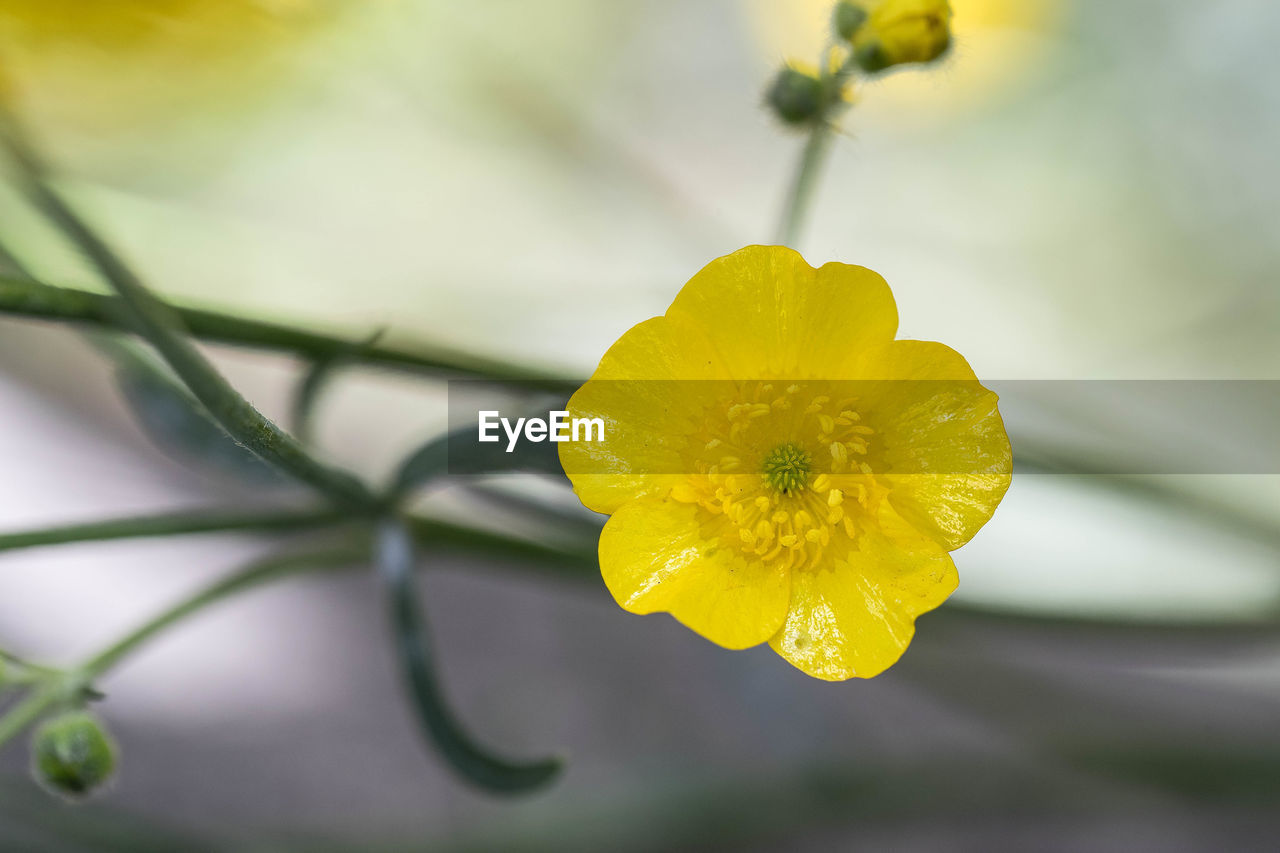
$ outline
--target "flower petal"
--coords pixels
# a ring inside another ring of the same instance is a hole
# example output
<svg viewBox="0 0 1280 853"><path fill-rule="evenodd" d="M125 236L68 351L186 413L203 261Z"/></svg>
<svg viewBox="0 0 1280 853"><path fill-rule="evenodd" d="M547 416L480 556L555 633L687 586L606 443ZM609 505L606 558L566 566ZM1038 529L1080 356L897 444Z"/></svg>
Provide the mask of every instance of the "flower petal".
<svg viewBox="0 0 1280 853"><path fill-rule="evenodd" d="M691 326L681 318L663 317L651 318L629 329L604 354L591 378L595 380L695 380L732 378L714 358L715 353L699 328Z"/></svg>
<svg viewBox="0 0 1280 853"><path fill-rule="evenodd" d="M679 293L666 315L673 320L682 319L703 332L727 374L739 379L783 378L794 379L839 377L851 357L864 350L891 342L897 330L897 309L890 289L881 276L863 267L830 263L815 271L796 251L780 246L750 246L711 262L691 279Z"/></svg>
<svg viewBox="0 0 1280 853"><path fill-rule="evenodd" d="M719 542L705 535L699 524L699 507L666 499L650 498L630 502L613 514L602 533L599 547L600 565L606 585L622 608L634 613L667 612L694 631L725 648L740 649L764 643L779 630L786 616L790 593L789 573L776 564L748 561L740 550L723 548Z"/></svg>
<svg viewBox="0 0 1280 853"><path fill-rule="evenodd" d="M876 428L875 440L881 447L891 489L890 502L907 521L951 551L969 541L991 517L1009 487L1012 469L1012 451L997 405L998 395L981 386L964 357L940 343L917 341L896 341L869 353L860 360L858 371L863 377L882 381L859 383L867 392L860 405L866 421Z"/></svg>
<svg viewBox="0 0 1280 853"><path fill-rule="evenodd" d="M874 677L896 662L913 639L915 617L940 605L955 589L959 580L950 557L941 547L921 538L864 536L860 548L832 564L818 569L793 571L790 610L783 628L769 641L772 648L786 660L809 675L829 681Z"/></svg>
<svg viewBox="0 0 1280 853"><path fill-rule="evenodd" d="M559 444L560 461L583 505L597 512L612 513L626 502L647 494L664 495L672 484L671 474L686 473L679 454L690 431L689 420L705 406L707 381L685 381L722 379L700 333L664 317L654 317L630 329L606 352L592 378L573 395L567 408L572 418L600 418L604 423L603 441L570 441Z"/></svg>

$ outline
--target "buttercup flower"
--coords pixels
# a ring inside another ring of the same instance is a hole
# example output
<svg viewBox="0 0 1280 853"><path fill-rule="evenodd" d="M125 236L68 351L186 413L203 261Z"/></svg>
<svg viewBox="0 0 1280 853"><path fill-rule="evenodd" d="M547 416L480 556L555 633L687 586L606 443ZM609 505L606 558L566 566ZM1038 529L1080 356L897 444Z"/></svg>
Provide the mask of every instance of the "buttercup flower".
<svg viewBox="0 0 1280 853"><path fill-rule="evenodd" d="M877 123L906 120L911 126L950 120L969 114L975 106L1004 101L1024 93L1035 86L1054 67L1061 50L1066 15L1072 5L1061 0L949 0L952 15L949 25L952 42L961 48L948 64L944 86L933 73L905 73L884 75L874 83L875 97L867 99ZM815 53L833 32L833 0L749 0L742 7L767 59ZM849 0L869 11L876 0Z"/></svg>
<svg viewBox="0 0 1280 853"><path fill-rule="evenodd" d="M348 0L101 0L5 0L0 5L0 64L9 80L10 96L25 116L40 123L92 133L129 128L139 121L190 111L190 105L230 96L251 97L283 76L280 59L353 4Z"/></svg>
<svg viewBox="0 0 1280 853"><path fill-rule="evenodd" d="M950 21L952 12L948 0L876 0L869 8L868 18L857 30L853 37L855 55L860 65L867 71L878 71L899 64L928 62L938 58L947 50L951 41Z"/></svg>
<svg viewBox="0 0 1280 853"><path fill-rule="evenodd" d="M981 386L962 356L937 342L895 341L898 311L884 279L866 268L833 263L815 270L787 247L751 246L710 263L684 287L666 313L633 327L606 352L593 376L568 403L572 416L603 419L605 441L561 443L560 460L585 506L610 516L598 545L604 582L622 607L634 613L668 612L688 627L724 647L741 650L764 642L805 673L828 680L875 676L898 660L913 636L915 617L942 604L958 583L949 552L966 543L991 516L1010 483L1011 451L994 394Z"/></svg>

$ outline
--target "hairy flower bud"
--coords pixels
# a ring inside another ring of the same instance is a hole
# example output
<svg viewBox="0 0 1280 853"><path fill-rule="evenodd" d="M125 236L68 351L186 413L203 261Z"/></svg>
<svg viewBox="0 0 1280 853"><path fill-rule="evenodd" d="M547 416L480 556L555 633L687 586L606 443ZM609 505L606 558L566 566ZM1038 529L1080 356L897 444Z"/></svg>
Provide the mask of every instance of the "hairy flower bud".
<svg viewBox="0 0 1280 853"><path fill-rule="evenodd" d="M856 61L866 72L877 72L898 64L931 62L948 50L951 40L950 20L952 15L948 0L881 0L870 11L866 22L857 30L852 40Z"/></svg>
<svg viewBox="0 0 1280 853"><path fill-rule="evenodd" d="M832 27L837 36L846 41L852 41L855 35L867 18L867 10L851 0L841 0L835 7L832 17Z"/></svg>
<svg viewBox="0 0 1280 853"><path fill-rule="evenodd" d="M786 65L779 72L767 92L766 98L769 105L777 116L785 123L795 125L813 121L820 117L823 110L823 84L814 74Z"/></svg>
<svg viewBox="0 0 1280 853"><path fill-rule="evenodd" d="M36 731L33 741L33 773L40 782L56 793L73 798L85 797L110 779L114 772L116 763L116 747L96 718L87 712L77 711L64 714L47 721Z"/></svg>

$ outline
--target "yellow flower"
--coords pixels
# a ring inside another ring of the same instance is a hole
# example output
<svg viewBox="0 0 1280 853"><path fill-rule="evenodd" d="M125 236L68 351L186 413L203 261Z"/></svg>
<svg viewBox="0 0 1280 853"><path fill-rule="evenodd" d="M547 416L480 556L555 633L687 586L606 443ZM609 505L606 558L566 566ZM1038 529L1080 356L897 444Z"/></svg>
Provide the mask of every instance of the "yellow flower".
<svg viewBox="0 0 1280 853"><path fill-rule="evenodd" d="M620 606L634 613L668 612L692 630L729 649L747 648L768 641L779 654L810 675L829 680L874 676L896 662L913 637L915 617L942 604L958 584L949 551L963 545L990 518L1010 483L1011 451L993 393L982 387L961 355L938 343L894 340L898 319L892 294L882 278L866 268L833 263L816 270L788 248L751 246L710 263L683 288L666 314L637 325L616 342L568 404L572 416L603 419L604 441L561 443L561 461L584 505L611 516L600 537L599 554L603 579Z"/></svg>
<svg viewBox="0 0 1280 853"><path fill-rule="evenodd" d="M971 113L974 107L1015 97L1035 86L1054 65L1061 50L1065 19L1072 5L1061 0L950 0L952 41L954 46L942 77L927 70L914 72L907 65L902 72L883 76L874 83L876 93L860 109L874 111L877 125L897 120L911 123L946 121ZM742 7L766 56L771 61L781 55L812 55L831 37L833 0L750 0Z"/></svg>
<svg viewBox="0 0 1280 853"><path fill-rule="evenodd" d="M0 62L18 108L35 123L90 133L132 129L137 122L190 111L192 103L202 105L230 95L252 96L283 76L282 56L351 5L351 0L4 0L0 5Z"/></svg>
<svg viewBox="0 0 1280 853"><path fill-rule="evenodd" d="M899 64L929 62L941 56L949 47L951 40L950 22L952 13L948 0L879 0L869 5L869 17L856 32L853 39L855 55L860 65L867 71L878 71Z"/></svg>

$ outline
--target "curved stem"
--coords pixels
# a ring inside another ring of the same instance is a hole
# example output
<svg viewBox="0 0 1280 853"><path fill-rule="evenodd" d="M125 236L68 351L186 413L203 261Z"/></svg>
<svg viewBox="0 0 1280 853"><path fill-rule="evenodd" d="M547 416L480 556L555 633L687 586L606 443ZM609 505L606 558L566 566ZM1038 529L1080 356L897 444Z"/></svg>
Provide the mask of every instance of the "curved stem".
<svg viewBox="0 0 1280 853"><path fill-rule="evenodd" d="M499 793L515 793L533 790L550 782L562 770L562 764L557 758L528 762L513 762L496 756L479 744L466 732L448 704L434 664L426 618L418 600L415 579L416 557L410 532L400 520L388 520L381 525L376 540L376 562L387 588L396 649L406 683L422 728L447 762L465 780L483 789Z"/></svg>
<svg viewBox="0 0 1280 853"><path fill-rule="evenodd" d="M199 593L159 614L81 664L76 671L89 680L98 677L135 649L166 629L214 603L224 600L246 589L304 571L349 566L364 559L365 549L348 546L330 550L266 558L208 587Z"/></svg>
<svg viewBox="0 0 1280 853"><path fill-rule="evenodd" d="M253 564L153 617L77 667L63 672L54 672L0 719L0 746L17 736L57 706L81 695L90 684L130 653L161 632L210 605L226 599L243 590L292 574L311 569L340 567L354 564L364 559L366 549L349 547L319 552L271 557Z"/></svg>
<svg viewBox="0 0 1280 853"><path fill-rule="evenodd" d="M386 330L381 328L364 341L353 345L346 350L337 350L314 359L309 369L296 386L290 409L291 432L304 444L314 444L314 438L312 426L320 398L336 377L342 367L353 362L360 351L375 346Z"/></svg>
<svg viewBox="0 0 1280 853"><path fill-rule="evenodd" d="M66 671L41 667L43 679L26 697L0 718L0 746L11 740L59 704L74 695L148 641L201 610L245 590L304 571L341 568L365 563L369 555L367 539L321 551L270 557L253 564L161 612L79 665ZM404 521L416 539L442 549L500 557L549 568L554 574L577 579L589 577L594 569L594 549L536 543L516 537L421 517Z"/></svg>

